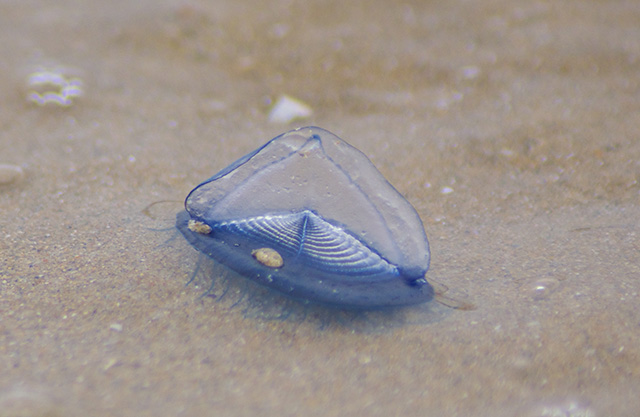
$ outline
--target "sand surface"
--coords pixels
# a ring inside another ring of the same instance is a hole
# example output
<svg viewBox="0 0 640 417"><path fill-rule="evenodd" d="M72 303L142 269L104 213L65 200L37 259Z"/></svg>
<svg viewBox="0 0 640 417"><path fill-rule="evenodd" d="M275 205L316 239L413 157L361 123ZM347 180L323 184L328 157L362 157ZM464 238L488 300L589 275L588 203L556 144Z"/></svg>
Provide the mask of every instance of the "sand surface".
<svg viewBox="0 0 640 417"><path fill-rule="evenodd" d="M0 3L0 165L0 247L0 416L300 416L638 416L640 412L640 10L638 1L288 1L156 1L6 0ZM454 310L436 302L392 314L351 315L304 308L253 287L215 263L201 259L174 228L175 216L190 189L229 163L286 130L302 125L322 125L364 152L421 214L432 247L432 266L427 276L458 303L476 306L472 311ZM82 95L66 107L28 102L29 76L43 66L82 83ZM286 124L268 123L269 106L283 93L302 100L315 111L310 118ZM218 278L214 296L201 297L212 276ZM201 270L192 284L185 286L199 264Z"/></svg>

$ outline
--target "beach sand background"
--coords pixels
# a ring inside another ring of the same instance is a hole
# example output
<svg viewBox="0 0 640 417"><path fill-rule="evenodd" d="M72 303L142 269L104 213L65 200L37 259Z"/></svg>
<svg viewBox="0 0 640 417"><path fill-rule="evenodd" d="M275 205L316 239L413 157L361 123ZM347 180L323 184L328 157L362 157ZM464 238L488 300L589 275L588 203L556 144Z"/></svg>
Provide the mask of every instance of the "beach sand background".
<svg viewBox="0 0 640 417"><path fill-rule="evenodd" d="M4 163L0 196L0 416L256 416L637 416L640 411L640 10L638 1L295 1L156 1L7 0L0 2L0 165ZM426 277L459 303L476 306L471 310L454 310L435 302L387 317L375 314L362 318L305 309L241 283L243 279L199 256L174 229L175 216L188 192L201 181L279 133L305 124L326 127L365 153L421 215L432 247L432 266ZM82 80L83 95L67 107L29 103L28 77L43 66ZM314 110L313 117L287 124L269 123L268 110L282 93L302 100ZM218 276L231 294L200 297L208 287L207 276ZM185 286L199 264L202 272L190 286ZM277 309L295 312L286 318L272 314Z"/></svg>

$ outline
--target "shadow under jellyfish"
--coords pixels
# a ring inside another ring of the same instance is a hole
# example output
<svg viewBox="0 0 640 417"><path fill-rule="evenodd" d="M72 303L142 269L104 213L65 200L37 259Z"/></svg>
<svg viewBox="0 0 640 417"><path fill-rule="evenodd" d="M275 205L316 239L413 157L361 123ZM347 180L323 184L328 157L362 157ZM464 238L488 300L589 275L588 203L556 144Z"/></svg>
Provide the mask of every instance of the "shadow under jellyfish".
<svg viewBox="0 0 640 417"><path fill-rule="evenodd" d="M383 176L363 153L328 131L317 127L305 127L281 134L256 150L241 158L196 187L186 198L185 210L177 214L177 227L189 242L200 251L249 279L296 299L350 309L372 309L421 303L433 299L433 289L425 278L430 258L428 242L421 219L413 207Z"/></svg>

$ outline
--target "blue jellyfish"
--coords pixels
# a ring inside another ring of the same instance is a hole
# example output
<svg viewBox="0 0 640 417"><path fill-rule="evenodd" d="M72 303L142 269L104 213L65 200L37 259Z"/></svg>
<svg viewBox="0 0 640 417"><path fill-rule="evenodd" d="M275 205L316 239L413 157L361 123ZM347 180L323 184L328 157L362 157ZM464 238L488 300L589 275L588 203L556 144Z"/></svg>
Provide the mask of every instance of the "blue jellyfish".
<svg viewBox="0 0 640 417"><path fill-rule="evenodd" d="M429 245L421 219L414 208L384 177L364 154L327 130L316 127L304 127L280 135L228 166L192 190L185 201L185 210L177 214L177 227L195 248L247 278L296 299L351 309L372 309L421 303L433 299L433 289L425 278L430 259Z"/></svg>

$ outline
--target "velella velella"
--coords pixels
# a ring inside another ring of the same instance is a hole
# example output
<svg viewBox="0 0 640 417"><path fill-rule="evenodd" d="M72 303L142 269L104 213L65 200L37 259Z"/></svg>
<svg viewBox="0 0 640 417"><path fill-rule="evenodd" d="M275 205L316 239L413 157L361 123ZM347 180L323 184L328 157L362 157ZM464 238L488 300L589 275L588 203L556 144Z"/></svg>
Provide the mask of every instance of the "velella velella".
<svg viewBox="0 0 640 417"><path fill-rule="evenodd" d="M327 130L317 127L304 127L279 135L254 151L239 159L193 189L185 200L185 210L177 214L177 228L195 248L247 278L297 299L345 308L364 309L409 305L430 301L433 297L433 287L424 279L430 263L429 246L422 222L416 210L384 177L364 154Z"/></svg>

